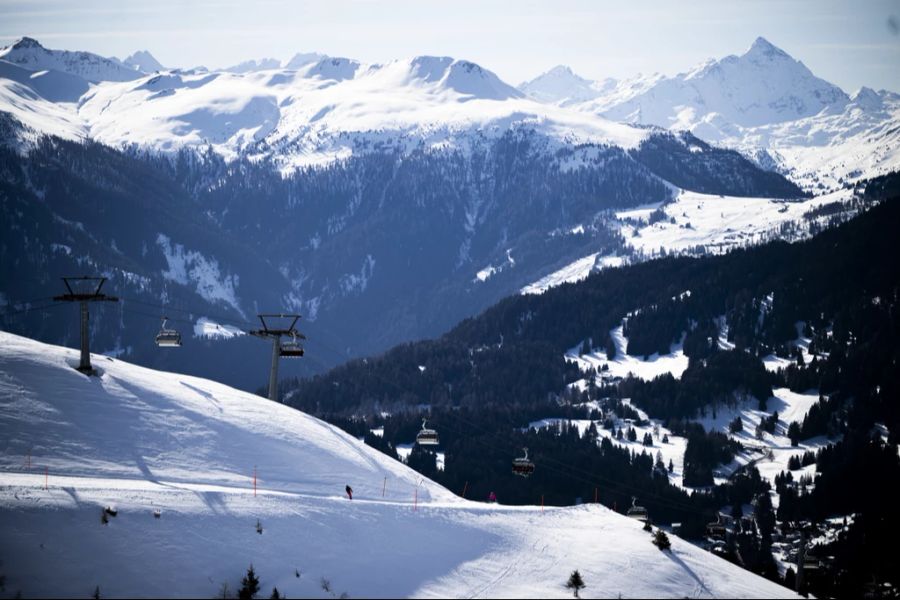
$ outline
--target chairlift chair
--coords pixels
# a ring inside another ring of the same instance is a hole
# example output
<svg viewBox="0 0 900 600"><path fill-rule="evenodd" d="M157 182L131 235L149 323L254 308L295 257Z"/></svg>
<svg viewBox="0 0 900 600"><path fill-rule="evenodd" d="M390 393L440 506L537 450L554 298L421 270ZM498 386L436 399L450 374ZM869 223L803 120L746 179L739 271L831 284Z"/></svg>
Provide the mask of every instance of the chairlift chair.
<svg viewBox="0 0 900 600"><path fill-rule="evenodd" d="M304 354L304 350L297 340L298 338L297 334L292 334L292 337L290 341L286 341L281 344L280 351L280 357L295 358L302 357Z"/></svg>
<svg viewBox="0 0 900 600"><path fill-rule="evenodd" d="M167 329L166 326L168 318L163 316L161 329L155 338L155 342L158 347L180 347L182 344L181 339L181 335L176 329Z"/></svg>
<svg viewBox="0 0 900 600"><path fill-rule="evenodd" d="M630 517L642 522L647 522L649 518L648 512L645 507L636 505L636 498L633 497L632 502L632 506L628 510L626 516Z"/></svg>
<svg viewBox="0 0 900 600"><path fill-rule="evenodd" d="M434 446L439 445L439 438L436 430L426 428L427 419L423 419L421 428L416 437L416 443L421 446Z"/></svg>
<svg viewBox="0 0 900 600"><path fill-rule="evenodd" d="M519 476L526 477L530 476L535 471L535 466L533 462L528 459L528 449L523 447L524 457L514 458L512 466L512 473Z"/></svg>

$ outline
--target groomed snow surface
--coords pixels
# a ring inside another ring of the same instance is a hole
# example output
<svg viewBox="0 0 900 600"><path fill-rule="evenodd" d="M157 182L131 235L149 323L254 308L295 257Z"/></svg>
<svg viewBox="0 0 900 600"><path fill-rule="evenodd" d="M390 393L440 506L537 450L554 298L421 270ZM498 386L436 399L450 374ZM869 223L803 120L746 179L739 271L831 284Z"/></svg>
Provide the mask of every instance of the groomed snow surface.
<svg viewBox="0 0 900 600"><path fill-rule="evenodd" d="M572 570L579 569L587 585L584 597L788 597L791 592L672 536L672 552L659 552L639 523L596 505L569 508L509 507L466 501L331 426L287 407L203 379L153 371L99 355L92 358L101 375L88 378L73 369L78 353L0 332L0 530L0 558L8 592L34 596L87 596L99 585L102 596L214 597L226 582L233 594L251 562L261 577L264 597L275 587L290 597L495 597L568 597L564 584ZM102 525L101 510L108 505L119 511ZM348 483L355 488L352 502L342 492ZM252 480L254 467L258 477L256 494Z"/></svg>

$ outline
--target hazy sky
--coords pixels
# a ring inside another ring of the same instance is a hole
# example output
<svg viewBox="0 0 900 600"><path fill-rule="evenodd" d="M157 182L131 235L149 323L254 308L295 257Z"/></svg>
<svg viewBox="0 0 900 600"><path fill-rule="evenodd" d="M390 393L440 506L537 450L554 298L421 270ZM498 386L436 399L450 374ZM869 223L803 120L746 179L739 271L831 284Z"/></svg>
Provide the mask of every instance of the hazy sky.
<svg viewBox="0 0 900 600"><path fill-rule="evenodd" d="M150 51L163 65L224 67L252 58L272 57L286 59L298 52L315 51L374 63L421 54L444 55L473 60L515 85L558 64L567 64L582 76L595 79L655 72L676 74L707 58L742 53L759 34L806 64L813 72L851 92L863 85L900 91L900 0L689 0L635 0L615 2L596 0L511 1L349 0L306 1L268 0L215 0L201 1L0 0L0 46L28 34L48 47L90 51L120 58L142 48Z"/></svg>

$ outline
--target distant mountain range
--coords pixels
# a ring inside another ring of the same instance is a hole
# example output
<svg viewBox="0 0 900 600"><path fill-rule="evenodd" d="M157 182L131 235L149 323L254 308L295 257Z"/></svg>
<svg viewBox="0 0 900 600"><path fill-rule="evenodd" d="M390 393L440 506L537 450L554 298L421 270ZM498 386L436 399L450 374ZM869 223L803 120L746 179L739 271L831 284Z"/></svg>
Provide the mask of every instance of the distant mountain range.
<svg viewBox="0 0 900 600"><path fill-rule="evenodd" d="M0 81L0 107L36 130L70 138L89 138L116 146L136 146L169 152L181 147L212 148L224 157L263 156L274 158L285 169L327 162L371 149L453 148L466 151L474 137L500 135L511 126L532 126L560 143L601 143L633 148L647 136L647 125L690 132L707 142L736 149L765 169L775 170L809 191L835 190L845 183L891 171L900 163L900 95L863 88L851 95L812 74L807 67L761 37L743 54L709 61L676 76L639 76L632 79L590 81L561 66L515 88L477 64L445 57L420 56L379 65L312 53L298 54L286 61L268 58L248 61L220 71L166 69L145 50L120 61L89 53L47 49L28 37L0 51L4 65Z"/></svg>
<svg viewBox="0 0 900 600"><path fill-rule="evenodd" d="M533 99L598 115L615 121L663 127L674 130L688 130L705 141L737 149L763 167L781 172L809 191L834 189L843 183L891 171L897 167L900 142L900 95L886 90L875 91L865 87L849 95L836 86L815 76L805 65L761 37L743 54L706 62L686 72L670 77L654 75L622 80L587 81L562 65L518 87Z"/></svg>
<svg viewBox="0 0 900 600"><path fill-rule="evenodd" d="M746 148L728 139L708 144L702 126L685 132L672 122L647 124L626 107L647 104L664 80L592 83L556 68L552 87L539 80L516 89L480 65L447 57L423 56L376 65L314 54L299 54L285 62L266 58L219 71L166 69L144 51L120 61L84 52L50 50L25 37L0 52L0 119L3 247L0 305L25 309L20 300L56 294L54 277L90 271L109 275L111 287L153 306L156 318L124 314L114 318L144 320L120 338L121 324L98 317L92 326L102 350L158 367L194 372L251 388L262 383L256 370L237 369L231 353L194 352L177 359L147 345L164 307L180 306L189 332L206 316L247 329L256 312L290 310L302 313L312 331L310 345L325 343L300 364L313 371L408 340L437 335L511 293L538 292L596 270L670 252L713 253L778 237L796 240L854 212L851 181L894 166L896 126L893 95L863 91L851 99L822 80L777 72L806 68L761 40L743 57L729 57L667 84L681 101L698 99L738 122L736 132L770 132L770 147ZM28 313L3 326L56 343L72 343L77 335L67 318ZM806 144L814 179L788 167L781 145L805 126L818 132L828 150ZM847 118L869 125L862 129L842 129ZM831 152L841 160L840 168L821 163ZM729 101L715 95L716 85L734 96ZM243 337L223 346L255 344Z"/></svg>

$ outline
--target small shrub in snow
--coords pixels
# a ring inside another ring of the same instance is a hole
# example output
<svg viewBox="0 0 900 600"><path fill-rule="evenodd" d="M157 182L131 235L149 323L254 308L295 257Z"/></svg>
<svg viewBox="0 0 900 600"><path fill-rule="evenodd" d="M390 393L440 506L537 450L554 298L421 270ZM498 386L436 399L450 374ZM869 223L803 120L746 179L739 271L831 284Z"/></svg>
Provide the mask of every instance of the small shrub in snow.
<svg viewBox="0 0 900 600"><path fill-rule="evenodd" d="M572 589L575 598L579 598L579 590L586 587L582 577L578 570L574 570L570 576L566 584L566 588Z"/></svg>
<svg viewBox="0 0 900 600"><path fill-rule="evenodd" d="M653 542L660 550L665 551L670 549L671 543L666 533L662 529L657 529L654 537Z"/></svg>

